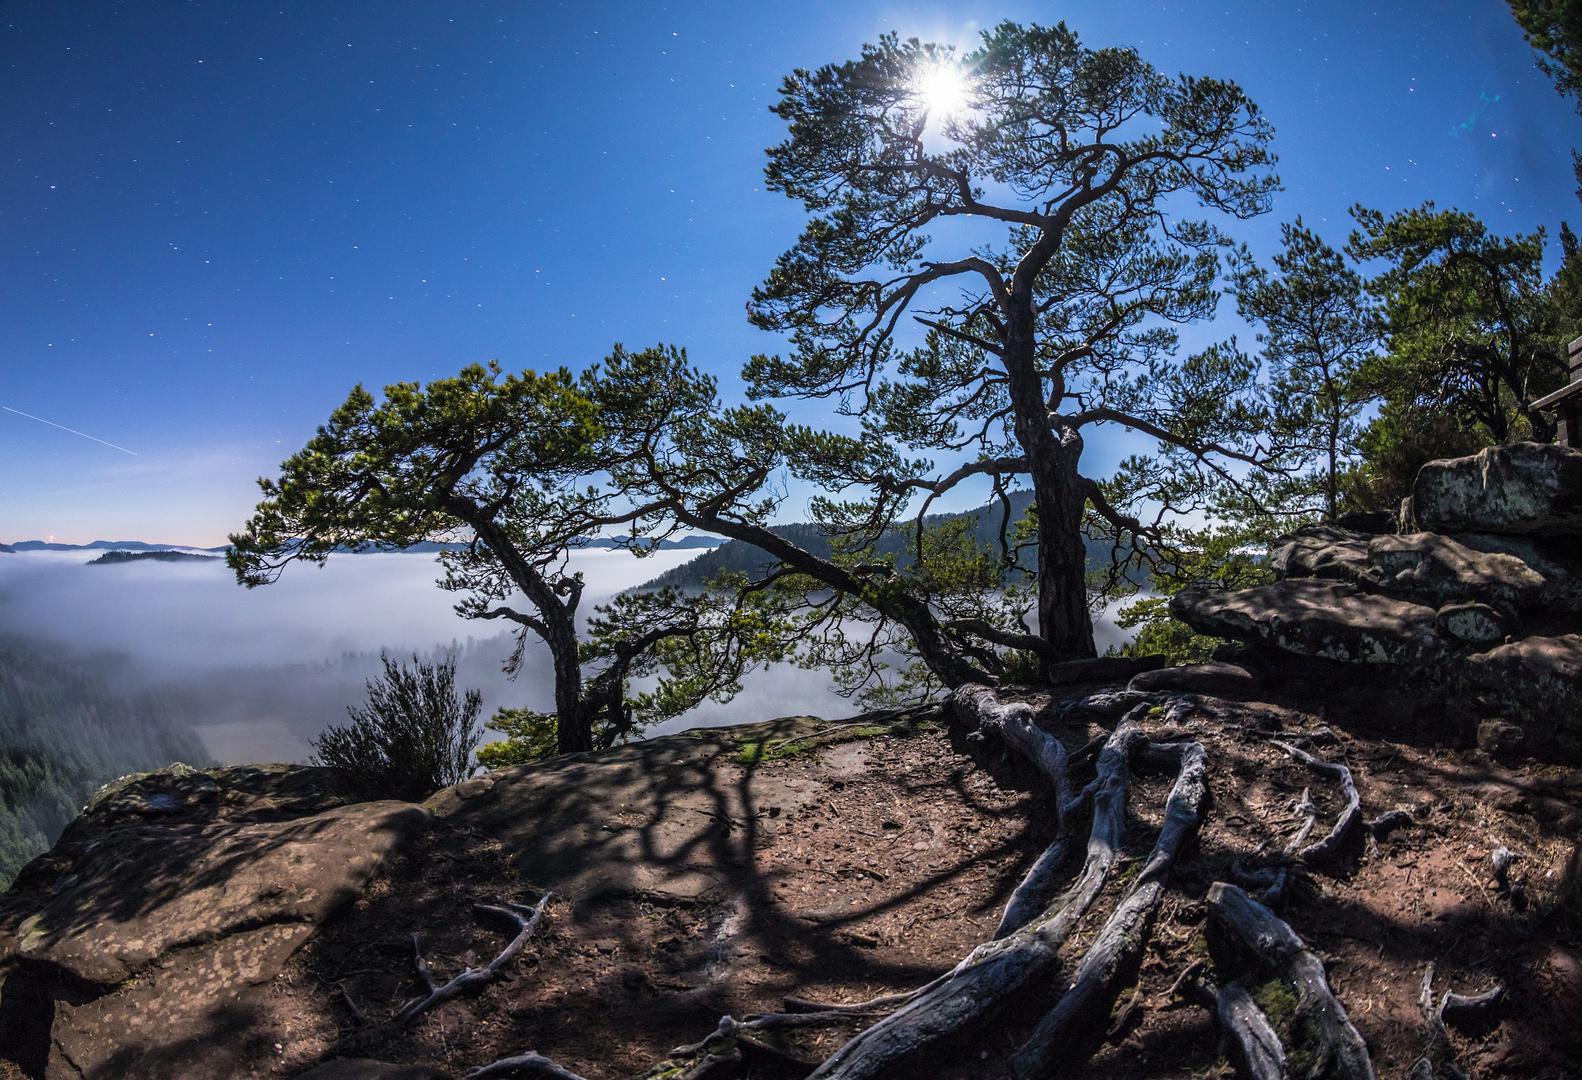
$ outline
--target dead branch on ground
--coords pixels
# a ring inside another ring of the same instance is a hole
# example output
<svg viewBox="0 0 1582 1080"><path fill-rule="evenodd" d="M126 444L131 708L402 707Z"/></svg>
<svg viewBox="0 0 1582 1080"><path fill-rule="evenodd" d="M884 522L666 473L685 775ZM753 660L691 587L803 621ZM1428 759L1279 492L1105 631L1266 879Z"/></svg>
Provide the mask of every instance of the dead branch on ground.
<svg viewBox="0 0 1582 1080"><path fill-rule="evenodd" d="M1297 857L1309 864L1327 859L1337 855L1360 818L1360 799L1349 768L1343 765L1324 761L1286 742L1271 739L1271 744L1309 766L1313 771L1339 780L1347 803L1329 834L1319 841L1295 852Z"/></svg>
<svg viewBox="0 0 1582 1080"><path fill-rule="evenodd" d="M444 984L440 984L423 958L419 936L414 935L413 944L416 968L428 987L428 995L412 1003L399 1014L398 1022L406 1026L435 1007L470 991L477 990L496 978L521 949L539 924L552 894L546 892L537 905L530 907L509 902L505 907L474 903L475 910L496 914L514 921L520 927L517 936L484 968L467 967L463 972Z"/></svg>

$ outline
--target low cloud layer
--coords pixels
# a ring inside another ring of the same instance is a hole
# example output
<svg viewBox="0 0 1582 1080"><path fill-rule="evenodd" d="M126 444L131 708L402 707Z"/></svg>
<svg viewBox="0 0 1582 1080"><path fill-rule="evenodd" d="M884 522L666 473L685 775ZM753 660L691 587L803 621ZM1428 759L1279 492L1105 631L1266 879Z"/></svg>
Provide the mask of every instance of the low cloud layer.
<svg viewBox="0 0 1582 1080"><path fill-rule="evenodd" d="M126 654L151 685L160 686L199 729L212 755L225 763L307 759L313 738L329 724L346 722L346 706L363 700L365 680L378 674L381 648L402 656L452 651L458 658L458 683L482 691L486 716L501 706L551 709L552 679L547 649L534 641L514 682L500 672L511 643L496 625L460 619L451 608L456 598L434 585L441 569L430 555L376 554L332 557L324 568L292 565L275 585L249 590L239 587L224 563L135 563L88 566L89 552L26 552L0 555L0 629L65 644L78 651ZM742 694L728 705L709 703L660 727L659 732L804 714L836 718L857 712L856 705L832 692L827 674L784 666L752 674ZM572 566L587 578L583 611L696 555L690 551L664 551L640 560L617 550L575 554ZM1099 628L1101 650L1121 635L1106 619Z"/></svg>

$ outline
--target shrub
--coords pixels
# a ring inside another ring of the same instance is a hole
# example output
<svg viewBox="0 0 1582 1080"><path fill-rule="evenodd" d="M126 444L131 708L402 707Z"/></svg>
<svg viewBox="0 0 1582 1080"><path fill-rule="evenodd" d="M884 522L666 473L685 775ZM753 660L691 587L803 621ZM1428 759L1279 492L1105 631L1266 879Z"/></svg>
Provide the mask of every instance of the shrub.
<svg viewBox="0 0 1582 1080"><path fill-rule="evenodd" d="M477 763L491 770L540 761L555 756L557 752L556 717L552 714L539 713L526 709L500 708L485 726L488 730L505 734L505 739L489 743L480 748L477 753Z"/></svg>
<svg viewBox="0 0 1582 1080"><path fill-rule="evenodd" d="M464 780L471 771L471 755L482 734L476 723L481 710L481 693L471 689L459 698L455 688L455 658L431 664L413 656L414 669L408 669L382 652L383 678L367 681L368 699L363 708L348 707L351 725L330 727L314 741L314 763L333 768L353 791L363 798L392 798L417 802L438 789Z"/></svg>

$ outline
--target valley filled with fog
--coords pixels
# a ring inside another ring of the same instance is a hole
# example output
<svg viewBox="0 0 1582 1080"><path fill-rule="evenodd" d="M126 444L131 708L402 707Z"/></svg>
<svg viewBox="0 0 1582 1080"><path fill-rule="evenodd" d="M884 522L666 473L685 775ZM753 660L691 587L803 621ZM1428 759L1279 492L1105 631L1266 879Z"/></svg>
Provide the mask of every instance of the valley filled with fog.
<svg viewBox="0 0 1582 1080"><path fill-rule="evenodd" d="M407 656L454 650L458 660L458 684L483 693L485 719L500 705L552 709L552 683L547 649L535 642L514 682L500 671L511 642L496 624L462 620L451 608L457 597L434 585L442 570L431 554L388 553L333 556L323 568L293 564L274 585L250 590L239 587L223 562L86 564L96 551L0 553L0 631L64 646L79 654L112 654L132 661L112 665L120 678L140 680L127 691L155 689L195 728L212 756L221 763L308 759L312 739L328 724L346 722L346 707L363 700L366 679L378 674L380 649ZM854 711L852 704L830 692L828 676L785 666L757 674L729 707L710 703L665 726L670 730L798 713L838 716ZM697 550L661 551L640 560L622 551L586 551L572 557L588 583L582 612L697 555Z"/></svg>
<svg viewBox="0 0 1582 1080"><path fill-rule="evenodd" d="M515 681L500 671L511 642L494 624L463 620L451 609L456 597L434 585L442 570L431 554L388 553L333 556L323 568L293 564L275 585L242 589L222 561L86 565L95 551L31 551L0 555L0 632L67 647L77 655L106 654L130 661L105 664L134 691L155 690L180 718L192 724L212 757L223 764L308 760L312 741L326 725L346 721L346 706L362 702L366 679L378 674L380 649L404 656L455 652L460 686L482 691L485 719L499 706L551 709L552 689L548 651L535 640ZM827 674L784 665L750 675L743 693L726 706L710 702L656 730L660 732L806 713L835 719L858 711L856 705L832 692ZM667 550L639 559L619 550L577 552L571 563L588 581L582 612L697 556L697 550ZM1121 637L1106 620L1100 630L1100 650Z"/></svg>

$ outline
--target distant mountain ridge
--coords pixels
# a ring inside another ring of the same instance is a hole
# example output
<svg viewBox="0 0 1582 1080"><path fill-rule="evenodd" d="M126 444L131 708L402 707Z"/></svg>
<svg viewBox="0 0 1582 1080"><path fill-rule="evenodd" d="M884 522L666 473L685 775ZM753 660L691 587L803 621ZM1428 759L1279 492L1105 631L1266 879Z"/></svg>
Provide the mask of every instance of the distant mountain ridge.
<svg viewBox="0 0 1582 1080"><path fill-rule="evenodd" d="M178 550L216 552L223 553L229 550L229 546L204 548L191 545L165 544L154 544L138 541L110 541L98 540L82 545L56 543L34 540L15 542L9 545L0 544L0 549L16 552L44 550L55 551L96 550L163 551Z"/></svg>

